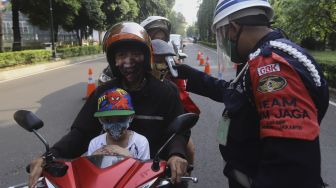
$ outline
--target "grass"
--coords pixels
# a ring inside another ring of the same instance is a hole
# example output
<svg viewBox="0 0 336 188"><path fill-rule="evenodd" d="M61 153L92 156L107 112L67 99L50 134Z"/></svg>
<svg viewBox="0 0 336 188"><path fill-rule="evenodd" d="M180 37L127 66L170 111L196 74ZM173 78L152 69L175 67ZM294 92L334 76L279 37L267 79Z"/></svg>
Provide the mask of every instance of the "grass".
<svg viewBox="0 0 336 188"><path fill-rule="evenodd" d="M336 65L336 51L310 51L311 53L314 57L319 63L323 63Z"/></svg>

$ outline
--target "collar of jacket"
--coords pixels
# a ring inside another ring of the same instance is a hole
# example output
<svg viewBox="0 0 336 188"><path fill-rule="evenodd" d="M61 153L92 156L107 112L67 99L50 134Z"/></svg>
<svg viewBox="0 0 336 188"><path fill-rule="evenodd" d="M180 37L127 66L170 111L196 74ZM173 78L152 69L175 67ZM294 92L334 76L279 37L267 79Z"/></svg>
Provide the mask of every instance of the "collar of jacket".
<svg viewBox="0 0 336 188"><path fill-rule="evenodd" d="M254 48L250 51L253 52L254 52L264 44L269 41L278 39L282 38L286 38L283 33L280 29L276 29L266 35L258 41Z"/></svg>

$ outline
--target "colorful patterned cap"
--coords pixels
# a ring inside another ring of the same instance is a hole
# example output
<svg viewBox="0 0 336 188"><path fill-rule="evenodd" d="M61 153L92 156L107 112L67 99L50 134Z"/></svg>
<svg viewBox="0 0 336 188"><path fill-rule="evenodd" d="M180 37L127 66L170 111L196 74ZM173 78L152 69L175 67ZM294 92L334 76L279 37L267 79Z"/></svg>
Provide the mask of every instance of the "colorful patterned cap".
<svg viewBox="0 0 336 188"><path fill-rule="evenodd" d="M124 90L120 88L114 88L104 92L98 99L98 109L96 113L95 112L94 117L117 116L124 116L133 115L135 112L132 104L130 95Z"/></svg>

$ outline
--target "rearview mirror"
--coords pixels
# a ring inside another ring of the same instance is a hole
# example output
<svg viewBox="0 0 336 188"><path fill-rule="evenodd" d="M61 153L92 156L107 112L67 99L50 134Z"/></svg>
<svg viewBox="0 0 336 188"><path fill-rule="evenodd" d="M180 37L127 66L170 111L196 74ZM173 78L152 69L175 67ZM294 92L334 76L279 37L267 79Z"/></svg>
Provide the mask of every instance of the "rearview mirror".
<svg viewBox="0 0 336 188"><path fill-rule="evenodd" d="M32 130L37 130L43 127L43 122L33 113L29 111L23 110L19 110L14 113L14 120L23 128L30 132L34 131Z"/></svg>
<svg viewBox="0 0 336 188"><path fill-rule="evenodd" d="M193 113L188 113L180 115L173 120L168 127L168 134L170 135L175 133L177 134L181 134L189 130L195 125L199 118L199 117L197 114Z"/></svg>
<svg viewBox="0 0 336 188"><path fill-rule="evenodd" d="M154 157L152 167L151 165L151 169L155 172L157 172L160 168L160 163L159 155L161 152L167 145L176 135L177 134L181 134L191 129L196 123L198 121L199 115L198 115L194 113L188 113L180 115L173 120L168 127L167 131L168 135L172 135L169 138L158 151Z"/></svg>

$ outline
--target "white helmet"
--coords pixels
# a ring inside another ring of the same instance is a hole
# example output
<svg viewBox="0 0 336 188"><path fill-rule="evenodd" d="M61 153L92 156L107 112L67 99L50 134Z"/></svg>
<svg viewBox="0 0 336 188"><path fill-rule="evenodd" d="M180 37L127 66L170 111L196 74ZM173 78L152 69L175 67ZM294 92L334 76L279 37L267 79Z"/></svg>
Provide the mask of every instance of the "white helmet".
<svg viewBox="0 0 336 188"><path fill-rule="evenodd" d="M271 6L268 1L269 0L243 0L245 1L237 0L219 0L214 13L214 18L212 27L212 31L215 32L220 27L229 24L229 21L237 19L243 17L253 15L263 14L270 20L273 18L274 12Z"/></svg>
<svg viewBox="0 0 336 188"><path fill-rule="evenodd" d="M271 6L267 0L219 0L214 13L214 18L212 27L212 31L216 34L217 52L218 70L218 77L221 78L224 76L228 79L233 79L236 71L236 69L232 69L232 63L241 63L237 53L235 53L237 48L230 42L230 38L227 34L225 28L229 23L230 21L239 19L248 16L253 16L266 15L267 21L261 23L264 24L269 23L273 17L274 12ZM257 21L262 21L260 20L254 20Z"/></svg>
<svg viewBox="0 0 336 188"><path fill-rule="evenodd" d="M156 28L162 29L164 31L169 35L171 30L171 24L169 20L167 18L159 16L150 16L140 23L140 25L144 28L148 31L148 30Z"/></svg>

